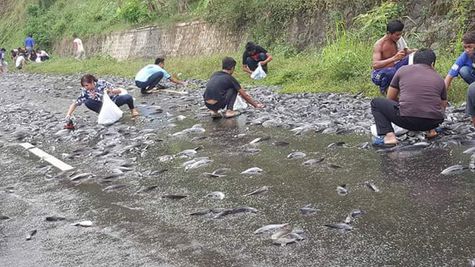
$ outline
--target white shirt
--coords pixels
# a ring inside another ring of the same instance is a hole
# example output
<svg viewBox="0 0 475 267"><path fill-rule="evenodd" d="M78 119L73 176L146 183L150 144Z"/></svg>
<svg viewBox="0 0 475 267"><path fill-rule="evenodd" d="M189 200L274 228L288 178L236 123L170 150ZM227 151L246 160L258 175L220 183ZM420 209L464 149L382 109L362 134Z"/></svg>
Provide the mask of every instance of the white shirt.
<svg viewBox="0 0 475 267"><path fill-rule="evenodd" d="M84 51L83 44L81 40L82 39L77 38L75 39L74 39L73 43L76 43L77 47L77 51Z"/></svg>

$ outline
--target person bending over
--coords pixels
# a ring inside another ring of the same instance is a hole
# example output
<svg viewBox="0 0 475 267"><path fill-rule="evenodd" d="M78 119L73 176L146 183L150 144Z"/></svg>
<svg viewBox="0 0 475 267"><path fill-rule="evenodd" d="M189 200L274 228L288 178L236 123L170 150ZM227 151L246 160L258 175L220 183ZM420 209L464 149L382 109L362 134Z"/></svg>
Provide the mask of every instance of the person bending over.
<svg viewBox="0 0 475 267"><path fill-rule="evenodd" d="M67 122L75 110L79 105L85 104L87 108L99 114L103 104L102 99L104 93L108 93L112 101L119 107L125 104L127 104L131 112L132 116L138 116L139 114L137 110L134 106L134 102L132 96L128 94L119 95L123 92L119 89L115 89L112 84L103 80L99 80L91 74L87 74L82 77L80 82L82 87L81 95L77 99L76 101L71 104L67 112L66 117Z"/></svg>
<svg viewBox="0 0 475 267"><path fill-rule="evenodd" d="M136 86L140 88L142 94L146 94L150 93L154 88L164 89L164 87L158 84L163 78L167 79L174 83L179 84L185 85L185 83L174 78L164 69L165 59L160 57L156 58L156 59L154 64L150 64L144 67L136 74L135 78L135 82Z"/></svg>
<svg viewBox="0 0 475 267"><path fill-rule="evenodd" d="M393 145L397 144L397 139L391 124L392 123L409 130L418 131L428 131L426 136L429 138L434 137L436 134L434 129L443 122L445 108L447 104L447 91L442 77L434 70L434 66L436 59L435 53L429 49L421 49L414 54L414 65L404 66L397 71L388 89L387 98L376 98L371 101L371 108L376 124L378 136L384 135L384 144L389 145Z"/></svg>
<svg viewBox="0 0 475 267"><path fill-rule="evenodd" d="M234 111L233 108L238 92L245 101L256 108L263 108L264 105L256 101L244 90L236 79L231 75L235 72L236 61L230 57L225 57L222 61L222 71L215 72L211 77L206 86L206 89L203 95L204 101L206 106L210 111L212 118L221 117L221 113L217 112L221 109L226 109L224 116L226 118L234 117L240 114L239 111Z"/></svg>
<svg viewBox="0 0 475 267"><path fill-rule="evenodd" d="M401 67L405 65L408 65L409 59L408 55L413 51L408 49L404 39L401 39L402 33L405 25L399 20L395 20L387 23L387 33L380 39L376 42L373 48L372 65L373 70L371 74L371 79L374 84L379 86L382 94L385 95L388 87L396 71Z"/></svg>
<svg viewBox="0 0 475 267"><path fill-rule="evenodd" d="M462 42L464 50L452 66L445 78L445 82L447 90L450 88L451 83L453 79L460 75L461 78L469 85L475 82L475 31L471 31L464 34L462 38Z"/></svg>
<svg viewBox="0 0 475 267"><path fill-rule="evenodd" d="M242 67L243 71L250 75L258 67L259 63L267 74L268 69L267 64L272 60L272 56L265 49L260 46L255 44L252 42L248 42L246 45L245 50L243 54L242 62L243 66Z"/></svg>

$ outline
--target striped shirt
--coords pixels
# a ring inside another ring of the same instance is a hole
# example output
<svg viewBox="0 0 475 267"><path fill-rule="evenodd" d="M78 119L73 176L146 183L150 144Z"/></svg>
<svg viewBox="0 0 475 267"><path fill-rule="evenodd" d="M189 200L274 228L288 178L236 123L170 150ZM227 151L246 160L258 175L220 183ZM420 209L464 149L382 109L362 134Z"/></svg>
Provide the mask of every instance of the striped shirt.
<svg viewBox="0 0 475 267"><path fill-rule="evenodd" d="M77 106L79 106L85 102L86 100L90 99L98 101L102 101L102 97L104 93L104 90L109 89L113 89L113 84L110 83L103 80L98 80L96 83L95 89L94 91L90 91L85 88L82 88L81 95L77 98L76 102L75 102Z"/></svg>

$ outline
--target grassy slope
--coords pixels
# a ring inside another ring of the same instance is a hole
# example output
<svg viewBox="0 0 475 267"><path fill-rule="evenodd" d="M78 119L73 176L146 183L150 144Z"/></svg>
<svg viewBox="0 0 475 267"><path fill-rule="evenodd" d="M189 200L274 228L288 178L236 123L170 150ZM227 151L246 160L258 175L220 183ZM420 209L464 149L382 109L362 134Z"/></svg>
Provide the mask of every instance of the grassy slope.
<svg viewBox="0 0 475 267"><path fill-rule="evenodd" d="M269 64L270 70L269 76L261 81L254 81L247 77L240 69L240 53L231 55L239 62L235 77L246 86L253 85L279 85L283 87L282 92L288 93L311 92L342 92L357 93L362 92L368 96L378 96L378 89L370 82L370 60L371 50L364 53L355 52L365 67L348 80L335 80L342 71L336 72L344 67L328 61L327 56L332 58L336 55L325 55L325 52L310 52L287 58L279 55L274 55L274 60ZM153 61L141 59L127 60L125 64L110 58L101 58L97 57L81 61L70 58L63 58L53 59L48 62L40 64L31 64L27 66L27 71L46 73L72 74L77 73L92 73L98 75L111 75L132 78L139 69ZM168 58L165 68L172 73L181 74L180 78L185 79L190 78L207 79L214 71L219 70L221 58L226 55L215 55L213 56ZM460 79L455 79L449 94L449 100L453 102L460 102L465 100L466 84ZM448 70L456 57L448 55L439 57L436 68L444 78ZM353 69L349 65L346 69Z"/></svg>

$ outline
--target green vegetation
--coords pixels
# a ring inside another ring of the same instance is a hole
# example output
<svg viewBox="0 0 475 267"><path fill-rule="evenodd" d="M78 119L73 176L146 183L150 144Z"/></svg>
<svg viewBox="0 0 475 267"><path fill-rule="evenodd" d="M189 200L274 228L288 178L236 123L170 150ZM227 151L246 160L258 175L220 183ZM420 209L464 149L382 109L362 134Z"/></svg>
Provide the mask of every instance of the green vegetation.
<svg viewBox="0 0 475 267"><path fill-rule="evenodd" d="M237 78L246 85L264 84L282 86L282 92L294 93L299 92L334 92L363 93L370 96L378 95L378 89L370 81L372 45L384 32L389 19L405 17L405 5L409 1L389 2L354 0L335 1L331 0L314 1L300 0L245 0L239 1L217 0L132 0L110 1L89 0L77 1L55 0L17 0L8 2L7 11L0 11L0 44L9 47L19 46L27 33L32 33L42 47L50 47L59 40L76 33L81 37L148 24L166 25L172 22L202 18L227 28L244 30L250 33L250 38L267 48L274 55L274 59L270 64L270 75L263 81L251 81L240 69L241 52L231 55L238 61ZM32 64L27 67L28 71L62 73L94 73L98 75L114 75L132 78L138 69L152 61L143 59L129 60L125 64L108 57L95 57L84 61L78 61L68 58L57 58L43 64ZM286 36L289 26L297 18L310 18L317 13L328 12L328 18L335 23L327 28L318 29L327 33L325 45L319 48L308 48L302 51L289 44ZM169 58L166 63L166 69L176 73L182 73L181 78L196 78L207 79L212 73L220 68L220 60L224 55L211 55L213 56ZM467 29L460 27L458 31L458 39L452 42L450 47L440 47L437 52L439 57L436 68L443 77L460 51L460 36ZM462 26L468 15L469 6L472 0L456 0L448 2L443 1L438 4L442 10L452 10L447 16L456 19ZM451 101L462 101L465 97L466 85L457 78L450 92ZM343 10L349 6L357 7L368 11L357 16L349 23L339 10ZM413 47L421 47L420 39L417 33L409 32L406 38Z"/></svg>

